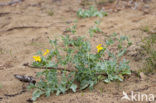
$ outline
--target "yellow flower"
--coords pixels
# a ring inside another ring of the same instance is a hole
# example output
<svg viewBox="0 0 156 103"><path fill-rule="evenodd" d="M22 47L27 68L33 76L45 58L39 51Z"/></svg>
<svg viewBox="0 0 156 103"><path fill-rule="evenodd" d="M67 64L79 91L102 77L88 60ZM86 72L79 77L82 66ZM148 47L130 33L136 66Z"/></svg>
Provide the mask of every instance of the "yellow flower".
<svg viewBox="0 0 156 103"><path fill-rule="evenodd" d="M49 52L49 50L47 48L43 55L44 56L48 54Z"/></svg>
<svg viewBox="0 0 156 103"><path fill-rule="evenodd" d="M39 56L33 56L34 60L37 62L41 62L41 57Z"/></svg>
<svg viewBox="0 0 156 103"><path fill-rule="evenodd" d="M95 48L97 48L97 52L101 52L99 51L103 50L103 48L102 46L101 48L102 44L100 44Z"/></svg>

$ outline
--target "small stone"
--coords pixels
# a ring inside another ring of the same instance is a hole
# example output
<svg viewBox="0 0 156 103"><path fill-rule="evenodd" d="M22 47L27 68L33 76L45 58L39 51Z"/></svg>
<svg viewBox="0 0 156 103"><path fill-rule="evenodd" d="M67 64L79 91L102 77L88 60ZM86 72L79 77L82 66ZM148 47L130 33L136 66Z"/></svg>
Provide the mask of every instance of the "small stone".
<svg viewBox="0 0 156 103"><path fill-rule="evenodd" d="M145 9L143 10L144 14L149 14L149 9Z"/></svg>
<svg viewBox="0 0 156 103"><path fill-rule="evenodd" d="M140 76L141 80L144 80L148 77L142 72L140 72Z"/></svg>

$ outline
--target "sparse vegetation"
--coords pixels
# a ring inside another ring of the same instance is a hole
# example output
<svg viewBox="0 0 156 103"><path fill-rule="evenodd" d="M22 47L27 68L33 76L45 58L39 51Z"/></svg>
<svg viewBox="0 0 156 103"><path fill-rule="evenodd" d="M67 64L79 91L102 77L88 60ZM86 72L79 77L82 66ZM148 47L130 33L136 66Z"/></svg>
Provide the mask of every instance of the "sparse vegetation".
<svg viewBox="0 0 156 103"><path fill-rule="evenodd" d="M154 73L152 72L156 71L156 47L155 49L156 45L156 34L150 34L150 36L144 39L143 42L144 43L142 47L144 50L145 51L141 51L147 56L145 59L145 65L143 69L141 70L147 74L150 73Z"/></svg>
<svg viewBox="0 0 156 103"><path fill-rule="evenodd" d="M100 21L95 21L95 25L93 27L89 28L89 31L90 37L94 37L92 36L96 33L99 33L103 31L99 28Z"/></svg>
<svg viewBox="0 0 156 103"><path fill-rule="evenodd" d="M58 44L58 40L50 40L50 44L53 46L52 50L40 51L37 53L38 55L33 57L35 61L32 64L32 66L37 67L54 68L50 70L48 69L44 70L43 72L37 73L37 77L41 78L40 79L35 85L31 84L28 88L35 88L32 99L35 101L37 98L44 94L48 97L52 93L56 93L56 95L63 93L63 95L67 91L71 89L74 92L88 88L91 90L94 88L94 85L101 81L108 83L112 81L123 81L125 75L130 75L131 73L128 60L122 58L126 51L126 48L130 46L131 44L126 36L122 36L119 38L117 38L117 34L115 32L111 37L106 40L105 44L100 44L96 47L97 51L96 53L92 53L91 50L96 48L92 48L90 43L88 41L81 37L77 37L76 39L73 39L68 36L62 36L63 46L60 47ZM116 51L112 51L110 47L113 47L116 46ZM57 68L58 68L62 67L61 72L58 72ZM68 68L75 69L74 71L70 71L66 69ZM126 45L123 46L123 43L129 43ZM80 84L75 84L75 81L79 83Z"/></svg>
<svg viewBox="0 0 156 103"><path fill-rule="evenodd" d="M95 16L100 17L107 16L107 13L102 10L101 11L97 11L99 10L97 9L93 6L91 6L88 10L80 9L78 10L77 15L78 17L82 18L93 17L97 17Z"/></svg>
<svg viewBox="0 0 156 103"><path fill-rule="evenodd" d="M76 32L76 27L78 26L74 24L72 27L66 28L66 31L68 31L72 33L73 34L77 33Z"/></svg>
<svg viewBox="0 0 156 103"><path fill-rule="evenodd" d="M97 4L102 5L102 4L111 3L115 2L115 0L98 0L97 3Z"/></svg>
<svg viewBox="0 0 156 103"><path fill-rule="evenodd" d="M156 100L156 88L155 84L156 72L156 17L156 0L0 0L0 76L0 103L71 103L111 103L113 102L118 103L127 102L154 103ZM132 43L129 41L133 41L133 46Z"/></svg>
<svg viewBox="0 0 156 103"><path fill-rule="evenodd" d="M144 26L140 29L143 31L148 33L150 30L149 26Z"/></svg>
<svg viewBox="0 0 156 103"><path fill-rule="evenodd" d="M55 13L51 10L49 10L48 13L49 16L53 16L54 14Z"/></svg>

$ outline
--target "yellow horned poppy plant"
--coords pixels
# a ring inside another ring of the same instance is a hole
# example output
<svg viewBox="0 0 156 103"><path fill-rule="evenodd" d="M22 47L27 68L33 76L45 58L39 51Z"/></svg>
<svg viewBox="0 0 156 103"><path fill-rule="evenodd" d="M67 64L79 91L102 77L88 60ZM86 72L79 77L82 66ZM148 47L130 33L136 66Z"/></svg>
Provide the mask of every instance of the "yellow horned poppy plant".
<svg viewBox="0 0 156 103"><path fill-rule="evenodd" d="M44 56L48 54L49 52L49 50L47 48L43 55Z"/></svg>
<svg viewBox="0 0 156 103"><path fill-rule="evenodd" d="M37 62L41 62L41 57L39 56L33 56L34 60Z"/></svg>
<svg viewBox="0 0 156 103"><path fill-rule="evenodd" d="M103 48L102 46L101 48L102 44L100 44L95 48L97 48L97 52L101 52L99 51L103 50Z"/></svg>

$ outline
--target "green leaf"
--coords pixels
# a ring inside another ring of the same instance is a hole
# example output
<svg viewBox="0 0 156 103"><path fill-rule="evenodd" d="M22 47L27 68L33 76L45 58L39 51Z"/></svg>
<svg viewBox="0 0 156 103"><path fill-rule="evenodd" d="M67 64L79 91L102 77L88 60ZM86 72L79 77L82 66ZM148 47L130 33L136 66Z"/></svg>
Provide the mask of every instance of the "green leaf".
<svg viewBox="0 0 156 103"><path fill-rule="evenodd" d="M102 22L98 20L94 22L96 23L95 24L99 25L99 24Z"/></svg>
<svg viewBox="0 0 156 103"><path fill-rule="evenodd" d="M46 96L49 97L51 92L51 89L49 87L46 92Z"/></svg>
<svg viewBox="0 0 156 103"><path fill-rule="evenodd" d="M131 73L131 71L130 70L126 70L121 73L124 75L130 75Z"/></svg>
<svg viewBox="0 0 156 103"><path fill-rule="evenodd" d="M72 84L70 88L70 90L71 88L73 92L76 92L77 86L76 84Z"/></svg>
<svg viewBox="0 0 156 103"><path fill-rule="evenodd" d="M57 67L56 64L51 61L50 60L48 64L46 64L46 67Z"/></svg>
<svg viewBox="0 0 156 103"><path fill-rule="evenodd" d="M35 100L43 94L43 92L41 90L37 89L33 92L33 95L32 100L35 101L37 101Z"/></svg>
<svg viewBox="0 0 156 103"><path fill-rule="evenodd" d="M108 46L114 43L115 42L111 39L107 40L106 41L106 45Z"/></svg>
<svg viewBox="0 0 156 103"><path fill-rule="evenodd" d="M41 51L37 51L36 55L42 55L42 52Z"/></svg>
<svg viewBox="0 0 156 103"><path fill-rule="evenodd" d="M89 82L85 80L83 80L80 85L80 90L84 90L85 89L89 86Z"/></svg>
<svg viewBox="0 0 156 103"><path fill-rule="evenodd" d="M105 79L104 81L105 83L109 83L111 81L109 79Z"/></svg>
<svg viewBox="0 0 156 103"><path fill-rule="evenodd" d="M89 83L89 89L92 90L93 90L94 83L95 82L90 80Z"/></svg>
<svg viewBox="0 0 156 103"><path fill-rule="evenodd" d="M60 95L61 91L59 90L57 90L56 94L57 96Z"/></svg>
<svg viewBox="0 0 156 103"><path fill-rule="evenodd" d="M35 88L35 85L31 83L30 83L28 87L26 88L29 90Z"/></svg>
<svg viewBox="0 0 156 103"><path fill-rule="evenodd" d="M117 56L119 57L123 56L126 51L126 49L122 50L120 53L119 52Z"/></svg>
<svg viewBox="0 0 156 103"><path fill-rule="evenodd" d="M36 75L36 77L40 77L43 73L44 72L37 72Z"/></svg>
<svg viewBox="0 0 156 103"><path fill-rule="evenodd" d="M120 40L123 41L129 38L126 37L128 36L120 36Z"/></svg>
<svg viewBox="0 0 156 103"><path fill-rule="evenodd" d="M63 86L63 84L58 86L60 87L59 88L60 92L64 94L67 90L66 86L66 82Z"/></svg>

